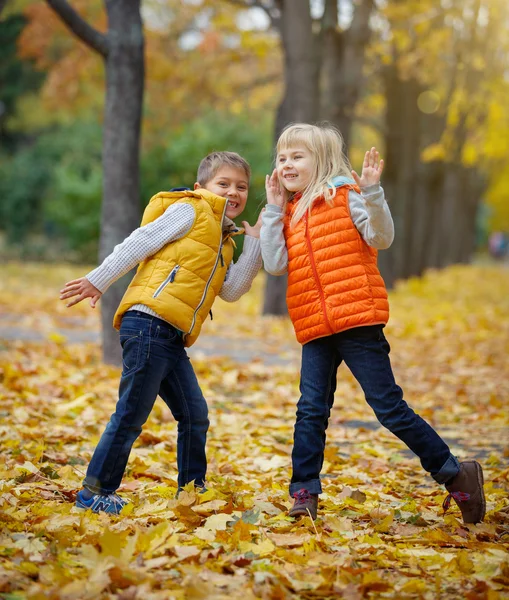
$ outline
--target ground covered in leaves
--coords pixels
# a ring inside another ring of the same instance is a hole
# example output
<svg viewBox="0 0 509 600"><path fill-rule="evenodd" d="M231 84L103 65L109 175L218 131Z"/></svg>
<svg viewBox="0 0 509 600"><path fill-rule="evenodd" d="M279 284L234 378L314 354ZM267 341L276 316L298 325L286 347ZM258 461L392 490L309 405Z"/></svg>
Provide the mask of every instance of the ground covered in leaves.
<svg viewBox="0 0 509 600"><path fill-rule="evenodd" d="M393 368L409 403L443 435L459 458L478 458L484 466L488 512L485 523L466 527L454 506L444 518L441 505L446 493L422 471L417 459L393 436L379 427L348 369L340 367L336 400L329 426L319 520L295 520L287 517L292 434L298 390L299 349L288 321L258 317L263 277L256 281L253 291L234 306L217 301L213 321L207 324L192 358L210 408L208 492L198 497L191 488L176 499L176 426L167 408L160 400L133 451L120 493L131 501L119 518L79 511L72 505L92 452L115 404L119 371L101 364L98 344L74 344L62 331L99 331L98 313L83 305L67 311L56 299L63 281L83 274L78 268L9 264L0 271L0 331L16 328L18 340L0 340L0 558L0 598L42 600L107 599L132 600L257 598L280 600L295 598L403 598L490 600L509 597L509 359L509 271L495 267L456 267L402 284L391 295L391 320L386 332L392 347ZM230 343L220 347L221 355L211 356L210 341L229 336ZM240 361L235 348L246 348L254 358Z"/></svg>

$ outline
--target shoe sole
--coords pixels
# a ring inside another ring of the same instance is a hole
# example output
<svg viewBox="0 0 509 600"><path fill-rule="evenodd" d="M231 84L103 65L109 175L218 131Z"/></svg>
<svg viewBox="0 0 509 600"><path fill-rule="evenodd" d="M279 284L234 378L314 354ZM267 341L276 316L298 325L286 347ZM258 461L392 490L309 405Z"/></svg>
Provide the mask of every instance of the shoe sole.
<svg viewBox="0 0 509 600"><path fill-rule="evenodd" d="M486 512L486 502L484 492L484 482L483 471L481 465L476 461L465 461L470 462L475 465L477 478L481 493L481 502L482 514L480 518L477 522L483 522Z"/></svg>
<svg viewBox="0 0 509 600"><path fill-rule="evenodd" d="M307 516L311 516L312 520L316 520L317 516L313 516L311 512L306 510L299 509L291 513L289 511L288 516L292 517Z"/></svg>

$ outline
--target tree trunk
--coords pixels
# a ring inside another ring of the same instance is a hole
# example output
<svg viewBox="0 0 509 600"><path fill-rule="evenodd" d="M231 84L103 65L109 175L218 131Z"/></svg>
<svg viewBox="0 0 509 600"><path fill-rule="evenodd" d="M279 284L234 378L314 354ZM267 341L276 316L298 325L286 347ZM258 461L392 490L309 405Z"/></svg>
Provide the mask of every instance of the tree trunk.
<svg viewBox="0 0 509 600"><path fill-rule="evenodd" d="M46 0L48 5L53 9L73 34L104 58L106 74L106 91L103 133L103 193L99 250L100 262L140 224L139 171L139 145L144 83L144 39L139 0L105 0L108 19L108 32L104 34L96 30L83 19L66 0ZM117 334L112 325L113 316L127 286L129 278L125 277L115 283L102 298L101 311L103 342L103 360L108 363L121 365L121 352Z"/></svg>
<svg viewBox="0 0 509 600"><path fill-rule="evenodd" d="M356 5L351 25L347 31L343 32L341 42L335 44L340 56L338 61L340 65L335 74L331 73L335 81L334 91L335 99L330 103L333 107L332 111L324 116L338 127L342 135L346 150L350 145L351 131L356 106L359 100L364 83L363 78L363 71L365 60L366 50L371 37L370 19L374 5L373 0L363 0Z"/></svg>
<svg viewBox="0 0 509 600"><path fill-rule="evenodd" d="M108 32L109 50L106 60L106 95L103 142L103 167L104 175L99 254L100 262L140 224L139 170L139 144L144 82L144 40L139 0L131 0L120 2L116 0L106 0L109 26ZM121 364L121 354L117 333L112 326L113 316L129 282L128 278L122 278L111 287L102 299L103 360L112 364Z"/></svg>
<svg viewBox="0 0 509 600"><path fill-rule="evenodd" d="M281 0L280 5L281 9L280 30L285 59L285 89L283 99L277 111L275 126L275 137L276 141L284 127L291 122L313 122L318 116L318 91L319 61L317 55L317 44L313 33L310 9L308 0ZM282 315L287 315L286 296L287 276L274 277L268 274L265 288L263 314Z"/></svg>
<svg viewBox="0 0 509 600"><path fill-rule="evenodd" d="M413 238L414 212L411 204L415 201L417 182L417 168L419 157L419 112L417 108L417 98L421 86L414 80L403 81L399 76L397 64L392 64L384 70L384 83L387 102L385 135L386 159L387 166L384 172L383 184L394 221L395 229L395 238L391 248L380 253L379 262L381 272L387 287L392 287L397 279L408 276L411 272L410 254Z"/></svg>

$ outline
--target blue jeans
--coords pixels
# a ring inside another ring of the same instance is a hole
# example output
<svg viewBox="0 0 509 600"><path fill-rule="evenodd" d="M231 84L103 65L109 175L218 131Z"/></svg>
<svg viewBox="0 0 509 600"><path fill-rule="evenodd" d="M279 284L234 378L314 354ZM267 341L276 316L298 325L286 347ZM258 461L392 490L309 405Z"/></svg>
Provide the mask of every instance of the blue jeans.
<svg viewBox="0 0 509 600"><path fill-rule="evenodd" d="M290 487L290 495L303 488L316 495L322 492L319 476L323 464L327 425L334 399L338 366L344 361L362 388L367 402L374 411L378 421L405 443L420 459L422 466L439 483L445 483L459 473L459 464L445 443L432 427L411 409L403 399L403 392L394 379L389 357L390 347L383 333L383 325L374 325L354 328L337 334L311 341L303 346L300 389L301 395L297 408L297 417L294 432L294 446L292 454L293 471Z"/></svg>
<svg viewBox="0 0 509 600"><path fill-rule="evenodd" d="M120 485L133 444L140 434L158 395L164 400L178 423L177 449L178 481L179 488L193 480L197 486L204 486L207 465L205 449L206 437L209 425L207 405L184 347L182 338L175 328L162 320L138 311L128 311L123 318L120 330L120 342L122 346L123 367L119 390L119 399L114 413L111 417L97 446L87 471L84 486L95 493L106 494L114 492Z"/></svg>

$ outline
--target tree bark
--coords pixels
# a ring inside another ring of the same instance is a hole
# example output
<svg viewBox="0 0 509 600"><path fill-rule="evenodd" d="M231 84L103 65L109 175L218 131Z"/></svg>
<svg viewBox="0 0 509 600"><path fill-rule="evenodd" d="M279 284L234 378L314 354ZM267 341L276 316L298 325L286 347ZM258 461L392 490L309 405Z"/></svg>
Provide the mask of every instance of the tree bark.
<svg viewBox="0 0 509 600"><path fill-rule="evenodd" d="M104 120L103 157L103 195L99 257L100 262L139 225L141 212L139 182L139 147L144 81L144 44L143 29L140 11L140 0L106 0L109 26L108 30L109 50L106 60L106 98ZM111 287L102 299L103 360L108 363L121 364L121 354L117 333L112 326L113 317L129 281L123 278Z"/></svg>
<svg viewBox="0 0 509 600"><path fill-rule="evenodd" d="M284 127L291 122L311 122L317 119L319 92L318 88L319 70L319 61L317 57L317 48L308 0L280 0L279 5L282 16L280 20L280 33L284 51L285 61L285 86L284 95L277 112L275 126L275 137L276 141ZM264 298L263 314L282 315L287 315L286 295L287 276L267 276Z"/></svg>
<svg viewBox="0 0 509 600"><path fill-rule="evenodd" d="M99 258L100 262L139 225L141 209L139 191L139 145L144 83L144 39L139 0L105 0L108 19L108 31L106 35L97 31L79 16L66 0L47 0L49 5L76 36L104 57L106 74L106 94L103 133L103 197L101 213L101 230L99 248ZM121 353L117 333L112 326L113 315L126 289L129 280L125 277L114 284L103 297L101 303L101 312L103 339L103 361L112 364L121 365Z"/></svg>
<svg viewBox="0 0 509 600"><path fill-rule="evenodd" d="M348 30L344 31L335 42L335 49L338 55L336 72L332 71L328 77L333 77L334 85L329 87L333 92L334 96L329 102L329 112L324 114L324 117L336 125L342 134L346 149L350 147L351 130L354 117L355 108L359 100L364 83L363 72L365 60L366 49L371 37L370 19L374 5L373 0L363 0L356 5L351 25Z"/></svg>

